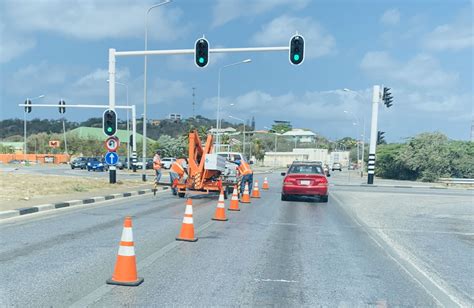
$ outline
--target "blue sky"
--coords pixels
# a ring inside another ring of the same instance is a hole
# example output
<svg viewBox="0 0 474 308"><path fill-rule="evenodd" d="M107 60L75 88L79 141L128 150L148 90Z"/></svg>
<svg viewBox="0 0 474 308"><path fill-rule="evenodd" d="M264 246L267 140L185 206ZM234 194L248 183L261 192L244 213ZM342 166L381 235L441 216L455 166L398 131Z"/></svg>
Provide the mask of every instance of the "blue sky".
<svg viewBox="0 0 474 308"><path fill-rule="evenodd" d="M382 105L379 110L379 130L386 131L387 141L399 141L424 131L440 131L455 139L469 139L473 114L473 1L395 1L227 0L175 0L169 4L152 10L149 16L149 49L193 48L194 41L204 34L213 47L285 46L296 30L306 38L306 56L303 64L296 67L289 64L287 53L212 54L208 68L200 69L193 64L193 56L153 56L148 58L148 118L164 118L171 112L192 116L192 87L196 87L196 113L215 119L218 69L224 65L250 58L253 62L224 69L222 75L221 101L225 117L256 118L257 128L270 125L274 119L291 121L295 127L309 128L330 138L355 137L361 133L347 110L366 123L367 137L370 129L371 92L373 84L383 84L392 88L395 103L389 110ZM144 14L153 1L33 0L13 1L1 0L0 7L1 118L23 117L23 110L16 105L29 97L45 94L45 98L32 103L57 103L61 97L69 104L104 104L108 103L107 72L108 49L124 50L144 50ZM143 57L117 58L117 80L129 85L130 103L137 105L138 113L142 113L143 97ZM101 115L101 110L69 109L65 116L72 121ZM57 109L36 109L27 117L60 118ZM125 104L125 88L117 85L117 104ZM345 87L355 92L342 91Z"/></svg>

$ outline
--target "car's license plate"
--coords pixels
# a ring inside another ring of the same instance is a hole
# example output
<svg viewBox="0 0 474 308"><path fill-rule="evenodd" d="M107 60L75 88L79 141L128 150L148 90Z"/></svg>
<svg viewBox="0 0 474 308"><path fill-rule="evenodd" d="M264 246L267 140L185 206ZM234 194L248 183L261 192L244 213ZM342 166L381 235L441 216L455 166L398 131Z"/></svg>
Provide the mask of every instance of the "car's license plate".
<svg viewBox="0 0 474 308"><path fill-rule="evenodd" d="M310 181L308 180L301 180L300 183L302 185L310 185Z"/></svg>

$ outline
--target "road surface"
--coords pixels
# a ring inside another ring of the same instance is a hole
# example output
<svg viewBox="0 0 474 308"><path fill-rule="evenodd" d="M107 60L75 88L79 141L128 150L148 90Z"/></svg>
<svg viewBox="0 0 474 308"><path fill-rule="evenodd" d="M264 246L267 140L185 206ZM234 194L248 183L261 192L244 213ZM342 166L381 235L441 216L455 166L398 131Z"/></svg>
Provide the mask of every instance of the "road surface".
<svg viewBox="0 0 474 308"><path fill-rule="evenodd" d="M226 305L331 306L443 306L472 305L474 273L470 265L473 257L472 196L469 192L436 191L407 189L384 189L353 187L331 187L330 203L324 204L305 199L288 202L280 201L281 176L269 175L271 190L262 192L262 198L241 206L241 212L227 212L229 222L210 221L217 202L216 198L194 198L194 222L199 240L194 243L174 241L180 230L184 209L184 201L168 194L139 196L116 201L1 221L0 275L4 278L0 288L0 305L26 306L157 306L161 305L216 306ZM119 287L104 284L112 274L125 215L132 215L138 273L146 280L139 287ZM455 200L458 206L454 212L442 205ZM407 205L407 201L425 210L414 213ZM438 200L432 209L430 200ZM403 212L396 211L403 204ZM391 204L401 198L400 204Z"/></svg>

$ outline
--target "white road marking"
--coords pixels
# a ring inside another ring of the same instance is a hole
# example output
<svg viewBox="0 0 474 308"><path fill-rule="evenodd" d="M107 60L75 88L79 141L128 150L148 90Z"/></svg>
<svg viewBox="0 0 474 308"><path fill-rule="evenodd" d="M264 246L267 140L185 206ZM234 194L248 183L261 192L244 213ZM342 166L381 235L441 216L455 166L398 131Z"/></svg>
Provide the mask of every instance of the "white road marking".
<svg viewBox="0 0 474 308"><path fill-rule="evenodd" d="M259 279L255 278L254 280L257 282L274 282L291 283L296 283L299 281L292 280L276 279Z"/></svg>

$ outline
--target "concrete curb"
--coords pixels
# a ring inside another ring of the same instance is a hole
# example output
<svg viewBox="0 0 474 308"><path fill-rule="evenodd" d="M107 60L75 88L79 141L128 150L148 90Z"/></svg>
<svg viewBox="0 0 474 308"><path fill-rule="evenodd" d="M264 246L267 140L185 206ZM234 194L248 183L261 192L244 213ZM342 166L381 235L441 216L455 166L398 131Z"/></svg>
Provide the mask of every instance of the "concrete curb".
<svg viewBox="0 0 474 308"><path fill-rule="evenodd" d="M82 205L91 204L114 199L120 199L134 196L150 194L153 192L152 189L143 189L134 191L93 197L80 200L71 200L67 201L48 204L43 204L31 207L15 209L14 210L0 211L0 220L41 212L49 211L78 205ZM170 188L165 186L166 187L162 187L161 191L165 191Z"/></svg>

